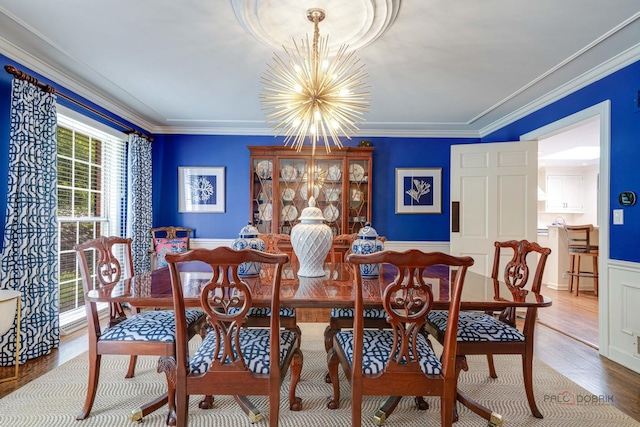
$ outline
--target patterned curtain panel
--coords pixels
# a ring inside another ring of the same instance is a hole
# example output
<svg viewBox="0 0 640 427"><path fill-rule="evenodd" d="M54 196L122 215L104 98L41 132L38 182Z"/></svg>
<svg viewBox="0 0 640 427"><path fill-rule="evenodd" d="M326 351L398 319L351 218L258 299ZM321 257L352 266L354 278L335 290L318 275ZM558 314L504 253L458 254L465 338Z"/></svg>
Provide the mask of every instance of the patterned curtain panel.
<svg viewBox="0 0 640 427"><path fill-rule="evenodd" d="M152 226L152 164L151 141L136 134L129 134L128 166L129 172L129 201L128 224L129 234L132 239L132 251L134 270L137 275L150 270L150 256L149 252L151 239L150 230Z"/></svg>
<svg viewBox="0 0 640 427"><path fill-rule="evenodd" d="M23 80L14 79L12 89L7 200L5 232L0 270L0 289L16 289L22 293L22 308L20 356L19 363L47 354L59 345L59 310L57 216L57 172L56 95L44 92L36 86ZM16 332L14 327L0 339L0 366L14 365Z"/></svg>

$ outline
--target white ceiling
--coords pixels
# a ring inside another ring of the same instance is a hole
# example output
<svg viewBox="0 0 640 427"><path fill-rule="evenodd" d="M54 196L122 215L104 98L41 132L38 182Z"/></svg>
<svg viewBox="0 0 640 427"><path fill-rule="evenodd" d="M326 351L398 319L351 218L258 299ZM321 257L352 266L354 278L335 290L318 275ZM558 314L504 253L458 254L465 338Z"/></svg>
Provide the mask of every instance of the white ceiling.
<svg viewBox="0 0 640 427"><path fill-rule="evenodd" d="M579 158L581 154L591 154L590 149L596 148L600 149L600 120L597 116L583 120L552 134L545 135L538 139L538 167L581 167L598 165L600 160L599 151L598 152L598 157L588 158ZM573 149L573 153L570 158L547 158L548 156L561 155Z"/></svg>
<svg viewBox="0 0 640 427"><path fill-rule="evenodd" d="M328 16L320 25L320 33L338 42L347 41L358 47L357 54L368 71L372 102L360 132L364 136L480 137L565 94L640 58L640 2L636 0L403 0L149 0L0 0L0 52L153 133L174 133L273 134L265 122L259 98L262 88L260 79L278 44L284 42L289 46L314 30L305 17L308 7L323 7ZM270 39L262 42L253 34Z"/></svg>

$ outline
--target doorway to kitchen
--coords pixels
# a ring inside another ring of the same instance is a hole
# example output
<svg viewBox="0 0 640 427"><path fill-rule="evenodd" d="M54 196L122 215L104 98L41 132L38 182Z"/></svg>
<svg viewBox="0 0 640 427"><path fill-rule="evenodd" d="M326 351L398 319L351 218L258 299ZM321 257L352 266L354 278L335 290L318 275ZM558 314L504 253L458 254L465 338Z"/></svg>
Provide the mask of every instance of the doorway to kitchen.
<svg viewBox="0 0 640 427"><path fill-rule="evenodd" d="M538 181L538 243L553 250L545 269L543 280L545 291L554 301L549 310L539 312L539 322L596 348L606 339L608 323L608 304L605 278L608 252L609 168L608 164L609 142L609 102L604 102L522 136L522 140L537 139L539 148ZM592 289L593 284L581 281L579 297L568 292L568 254L563 224L592 224L598 228L600 252L599 267L600 276L599 297L595 296Z"/></svg>

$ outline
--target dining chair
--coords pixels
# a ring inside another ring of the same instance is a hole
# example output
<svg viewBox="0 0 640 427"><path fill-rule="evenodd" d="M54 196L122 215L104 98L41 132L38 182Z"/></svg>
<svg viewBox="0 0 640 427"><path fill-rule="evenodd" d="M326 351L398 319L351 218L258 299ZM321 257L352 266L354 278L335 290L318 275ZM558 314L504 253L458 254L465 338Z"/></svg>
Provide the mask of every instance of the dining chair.
<svg viewBox="0 0 640 427"><path fill-rule="evenodd" d="M131 355L129 368L125 378L133 378L137 355L160 356L158 371L167 374L168 393L143 406L132 414L132 420L138 420L167 403L170 409L167 424L175 406L175 387L163 358L173 358L175 354L175 317L172 310L157 310L141 311L133 309L134 315L127 317L125 310L120 304L114 303L110 304L108 325L103 328L100 322L101 313L96 303L85 298L85 305L88 327L88 340L89 374L87 394L84 406L77 419L81 420L88 417L92 408L98 387L102 355ZM85 296L93 290L116 284L122 280L133 276L133 265L130 238L112 237L102 236L75 246ZM189 327L187 336L191 338L205 326L204 312L197 310L190 310L185 314Z"/></svg>
<svg viewBox="0 0 640 427"><path fill-rule="evenodd" d="M226 247L220 247L213 249L196 249L183 253L166 255L170 271L176 322L176 370L175 374L177 398L176 417L178 427L186 426L188 421L189 396L194 394L211 395L232 395L254 423L261 418L260 413L246 395L269 395L269 425L273 427L278 425L281 385L291 365L291 380L289 390L289 405L291 410L301 410L301 400L295 394L302 367L302 356L297 335L294 331L281 328L279 316L269 316L269 327L245 327L250 309L255 305L249 281L257 279L246 278L238 275L238 266L245 262L257 262L274 266L274 273L271 277L271 299L268 305L272 312L279 310L282 267L290 260L286 254L271 254L251 249L236 250ZM182 278L178 266L190 262L203 262L210 266L212 273L211 279L200 287L200 306L207 316L207 333L200 346L193 353L189 351Z"/></svg>
<svg viewBox="0 0 640 427"><path fill-rule="evenodd" d="M526 309L523 322L517 322L517 308L509 307L496 315L492 312L484 312L464 311L459 313L457 337L458 341L457 353L461 360L459 370L468 370L465 355L487 355L490 377L497 378L493 357L497 354L519 354L522 358L524 384L527 398L532 414L537 418L544 418L536 404L533 389L533 354L535 325L537 314L537 307L530 307ZM516 300L525 297L530 292L539 293L546 261L551 251L535 242L510 240L512 241L494 242L495 250L491 277L494 283L494 288L498 289L500 279L504 282ZM445 342L447 330L449 326L451 313L446 311L433 311L429 313L426 330L441 343ZM503 250L507 251L508 262L504 263ZM533 267L529 266L528 262L536 266L532 276ZM504 270L499 267L505 265ZM521 323L520 328L517 323Z"/></svg>
<svg viewBox="0 0 640 427"><path fill-rule="evenodd" d="M166 253L183 252L190 249L190 240L192 233L192 228L174 226L161 227L151 228L152 242L153 249L152 254L152 270L168 266L165 260Z"/></svg>
<svg viewBox="0 0 640 427"><path fill-rule="evenodd" d="M289 261L283 268L283 277L285 269L292 280L297 270L297 259L290 242L290 236L286 234L274 233L261 233L257 236L265 242L265 252L275 254L287 254L289 257ZM270 323L271 311L270 307L254 306L249 309L244 327L269 327ZM298 348L301 344L301 338L302 332L297 323L296 308L286 307L280 307L279 311L281 327L290 330L296 334L298 341ZM263 279L272 280L275 272L275 265L261 265L260 275ZM211 395L206 395L199 404L200 409L208 409L212 407L213 399ZM230 312L238 311L238 308L231 307Z"/></svg>
<svg viewBox="0 0 640 427"><path fill-rule="evenodd" d="M330 278L339 277L355 280L355 274L353 266L346 261L348 255L352 253L352 246L354 241L358 239L357 233L335 235L330 249L329 256L331 261L330 274ZM341 330L345 328L352 328L354 319L354 310L351 308L334 308L330 310L329 323L325 330L324 335L325 348L328 354L333 345L333 337ZM365 308L363 315L366 328L389 328L384 309L378 308ZM331 382L328 373L325 378L326 382ZM340 266L341 270L336 272L336 266ZM382 237L381 240L386 241L386 238Z"/></svg>
<svg viewBox="0 0 640 427"><path fill-rule="evenodd" d="M268 233L258 235L259 238L265 241L265 252L273 254L287 254L289 257L289 261L283 268L283 278L286 270L286 274L291 276L292 280L295 276L295 272L297 268L297 258L290 244L290 236L285 234ZM249 313L249 317L245 326L250 327L269 327L271 311L269 307L252 307ZM287 307L280 307L279 311L281 319L281 326L296 333L300 340L301 335L301 331L297 323L296 312L295 308ZM261 275L268 279L274 274L275 270L274 265L266 265L261 270Z"/></svg>
<svg viewBox="0 0 640 427"><path fill-rule="evenodd" d="M457 316L460 306L462 288L467 268L474 264L472 257L456 257L438 252L427 253L414 249L403 252L385 251L364 255L351 254L346 258L355 267L356 285L353 329L340 331L335 335L333 346L328 357L333 394L329 399L329 408L337 408L340 401L340 391L338 367L342 367L351 386L351 425L361 426L363 395L392 396L439 396L441 404L441 426L452 426L456 391L456 348ZM433 303L432 287L423 278L426 268L441 265L457 268L457 273L451 285L449 310L452 314L444 340L442 354L437 356L424 333L423 327ZM380 289L378 280L385 280L386 286L381 298L391 329L367 329L364 322L365 294ZM385 274L369 283L367 278L362 277L359 264L384 263ZM382 408L385 419L393 410L395 406Z"/></svg>
<svg viewBox="0 0 640 427"><path fill-rule="evenodd" d="M580 277L593 279L595 297L598 296L598 256L599 254L598 245L591 244L591 236L594 230L594 226L590 223L585 225L565 225L564 227L570 259L569 273L569 293L573 292L574 282L575 284L575 295L579 296ZM581 270L581 257L587 257L592 259L592 272Z"/></svg>

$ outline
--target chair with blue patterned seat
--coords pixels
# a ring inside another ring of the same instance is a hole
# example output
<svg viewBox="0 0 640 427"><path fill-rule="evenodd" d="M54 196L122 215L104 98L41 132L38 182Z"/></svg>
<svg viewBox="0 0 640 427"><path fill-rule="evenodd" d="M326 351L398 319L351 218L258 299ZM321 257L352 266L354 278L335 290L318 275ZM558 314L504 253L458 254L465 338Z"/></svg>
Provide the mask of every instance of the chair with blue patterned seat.
<svg viewBox="0 0 640 427"><path fill-rule="evenodd" d="M487 355L490 377L497 378L493 359L493 355L502 354L520 354L522 358L524 384L529 405L533 415L538 418L544 418L536 405L533 389L533 356L534 334L537 311L536 307L527 308L521 328L516 324L516 307L509 307L496 315L492 312L478 312L466 311L460 312L458 319L458 355L461 361L459 369L467 369L465 355ZM494 243L495 249L492 272L491 276L497 289L501 270L503 274L502 280L514 295L526 295L529 291L537 293L540 289L544 270L547 258L551 252L550 248L545 248L534 242L513 240ZM442 344L448 325L449 315L448 311L433 311L429 313L426 330ZM527 260L530 255L535 266L535 272L532 277ZM505 258L503 249L510 251ZM506 266L502 270L501 265Z"/></svg>
<svg viewBox="0 0 640 427"><path fill-rule="evenodd" d="M289 389L289 405L291 410L301 410L301 400L295 394L302 367L302 354L299 348L299 339L295 331L281 328L280 324L281 316L269 316L268 328L245 326L253 303L251 281L256 279L242 277L238 273L239 265L248 261L274 266L271 278L271 299L269 307L272 313L279 310L282 268L290 258L285 254L271 254L251 249L236 250L226 247L219 247L214 249L195 249L184 253L167 255L172 285L177 337L176 381L177 399L176 411L177 427L186 426L188 419L189 395L233 395L253 423L261 419L261 414L246 396L269 395L269 426L278 426L280 388L290 365L291 369L291 381ZM178 267L182 263L200 262L208 264L213 273L211 279L200 288L200 300L201 309L207 313L208 333L196 351L190 355L186 334L185 305L182 280Z"/></svg>
<svg viewBox="0 0 640 427"><path fill-rule="evenodd" d="M133 412L132 419L138 420L168 403L170 409L168 423L174 411L175 401L175 387L166 364L166 358L173 358L175 354L175 323L173 310L153 310L140 312L133 308L135 315L128 317L122 306L116 303L110 304L108 325L103 328L100 323L100 314L96 303L85 299L85 305L88 327L89 351L89 376L87 393L84 406L77 418L79 420L87 418L92 408L98 387L101 359L103 355L131 355L129 369L125 377L133 377L137 355L160 356L158 371L167 374L168 393L155 400L142 406ZM75 246L78 265L80 270L85 298L92 291L118 284L120 280L134 276L130 238L110 237L101 236ZM190 309L187 315L189 327L189 338L200 332L205 325L204 312Z"/></svg>
<svg viewBox="0 0 640 427"><path fill-rule="evenodd" d="M258 234L259 238L265 241L265 252L273 254L285 254L289 256L289 261L283 268L283 277L285 280L294 279L297 271L297 258L290 242L290 235L273 233ZM252 307L249 314L249 319L245 326L250 327L269 327L271 311L268 307ZM280 307L279 311L281 319L281 326L297 333L299 338L301 337L301 331L297 323L296 312L295 308L285 307ZM274 273L274 266L264 266L260 273L269 280L269 275Z"/></svg>
<svg viewBox="0 0 640 427"><path fill-rule="evenodd" d="M462 288L467 268L474 264L471 257L456 257L438 252L426 253L415 249L403 252L384 251L366 255L350 254L346 259L355 266L356 285L353 329L340 331L336 334L328 358L333 394L329 399L328 408L336 409L340 401L340 391L338 367L342 367L351 385L352 425L361 426L363 395L392 396L439 396L441 405L441 426L452 426L456 393L456 352L457 314L460 308ZM441 356L436 355L425 335L423 327L434 300L431 286L424 280L425 269L439 265L457 268L457 273L451 286L449 310L453 317L449 322ZM385 263L388 272L380 277L386 284L382 302L390 324L389 329L369 329L365 327L363 294L366 287L359 264ZM385 418L392 412L396 405L377 412L384 412ZM376 413L376 422L380 413Z"/></svg>
<svg viewBox="0 0 640 427"><path fill-rule="evenodd" d="M353 266L346 262L346 258L352 251L353 242L358 238L358 233L335 235L329 253L329 259L331 260L330 277L334 279L338 278L343 279L348 278L353 281L355 277ZM329 323L324 332L324 337L325 349L328 354L333 344L333 336L344 328L353 328L354 312L353 308L332 308L330 312ZM366 328L390 328L386 318L386 312L381 308L365 308L363 314ZM325 377L325 381L329 384L330 380L328 373ZM382 242L386 241L386 237L378 237ZM337 266L341 267L339 271L336 270Z"/></svg>
<svg viewBox="0 0 640 427"><path fill-rule="evenodd" d="M193 230L191 228L176 226L169 226L165 227L157 227L151 229L152 241L152 270L159 268L166 267L165 255L168 253L176 253L186 251L190 249L190 241Z"/></svg>
<svg viewBox="0 0 640 427"><path fill-rule="evenodd" d="M285 280L295 279L297 268L297 259L290 242L290 235L274 233L262 233L257 236L265 242L265 252L273 254L285 254L289 256L289 261L283 268L283 278L288 277ZM249 309L244 327L250 328L270 326L271 311L270 307L264 307L254 306ZM289 307L280 307L279 311L280 317L280 326L291 331L296 334L298 341L297 345L300 346L302 333L300 328L297 323L296 309ZM276 269L274 265L265 264L261 266L260 274L262 279L272 280ZM199 404L200 409L208 409L212 406L213 400L211 395L206 395ZM231 306L228 312L234 314L239 310Z"/></svg>

